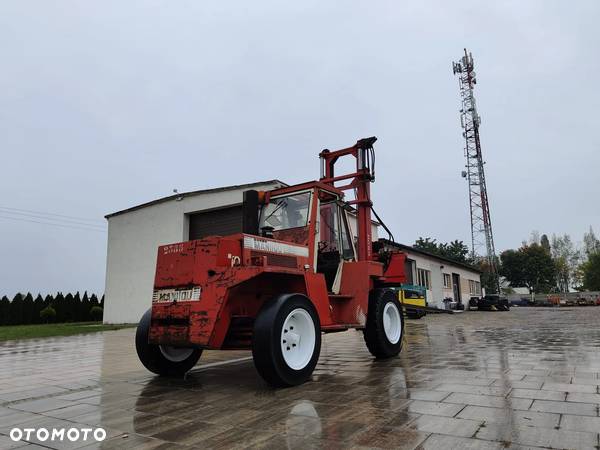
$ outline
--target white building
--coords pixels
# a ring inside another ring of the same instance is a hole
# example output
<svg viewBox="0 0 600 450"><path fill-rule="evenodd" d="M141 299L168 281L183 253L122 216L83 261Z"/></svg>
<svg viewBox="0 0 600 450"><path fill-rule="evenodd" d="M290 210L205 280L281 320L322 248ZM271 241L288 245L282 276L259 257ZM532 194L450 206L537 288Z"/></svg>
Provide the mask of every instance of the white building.
<svg viewBox="0 0 600 450"><path fill-rule="evenodd" d="M108 235L104 323L135 323L151 305L158 246L162 245L196 239L211 235L226 235L242 231L241 207L244 191L251 189L260 190L270 190L287 185L279 180L271 180L256 183L176 194L107 215L108 225ZM480 292L479 271L469 266L453 262L407 246L388 242L407 253L409 260L407 270L411 284L419 284L427 287L427 298L431 306L443 307L443 298L460 298L466 306L470 297ZM350 225L356 235L356 224L351 218ZM377 226L374 222L373 239L377 239Z"/></svg>
<svg viewBox="0 0 600 450"><path fill-rule="evenodd" d="M428 305L433 307L444 308L444 299L451 299L456 302L460 299L466 310L469 303L470 297L481 297L481 283L480 278L481 272L477 268L442 257L430 253L413 247L385 240L386 247L399 249L407 254L407 265L406 270L409 279L407 283L426 287Z"/></svg>

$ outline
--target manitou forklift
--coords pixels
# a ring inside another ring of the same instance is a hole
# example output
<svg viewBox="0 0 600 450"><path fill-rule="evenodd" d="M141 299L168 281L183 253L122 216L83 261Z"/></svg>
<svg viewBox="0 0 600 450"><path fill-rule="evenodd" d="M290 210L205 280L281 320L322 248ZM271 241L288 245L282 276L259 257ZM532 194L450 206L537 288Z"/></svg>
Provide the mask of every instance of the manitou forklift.
<svg viewBox="0 0 600 450"><path fill-rule="evenodd" d="M339 332L353 328L362 330L368 350L377 358L391 358L401 351L404 322L395 288L406 282L404 270L405 256L402 252L373 251L370 188L375 178L373 145L376 137L360 140L351 147L335 151L323 150L320 154L321 180L276 189L268 192L245 191L243 206L243 233L226 236L213 236L159 247L151 309L146 312L139 323L136 335L136 348L141 361L148 370L161 375L182 375L195 365L204 349L251 349L256 369L267 382L276 386L298 385L310 378L319 358L322 333ZM342 156L356 159L356 172L338 175L334 171L336 163ZM344 202L344 191L354 190L353 199ZM355 221L357 230L357 241L350 229Z"/></svg>

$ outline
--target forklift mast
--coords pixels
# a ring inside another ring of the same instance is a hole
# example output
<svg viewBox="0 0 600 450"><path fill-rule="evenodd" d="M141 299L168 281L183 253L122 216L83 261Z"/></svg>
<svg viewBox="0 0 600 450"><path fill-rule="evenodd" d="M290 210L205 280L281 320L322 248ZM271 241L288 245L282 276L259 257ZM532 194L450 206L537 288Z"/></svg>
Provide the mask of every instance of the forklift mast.
<svg viewBox="0 0 600 450"><path fill-rule="evenodd" d="M358 261L370 261L372 257L372 240L371 213L372 203L370 199L370 185L375 179L375 170L374 165L375 161L373 145L378 138L374 137L361 139L353 146L335 151L324 149L319 155L321 162L321 172L320 181L343 191L354 189L356 199L347 201L347 205L354 205L358 212ZM335 164L342 156L353 156L356 161L356 171L345 175L335 175ZM348 181L345 185L335 186L335 182Z"/></svg>

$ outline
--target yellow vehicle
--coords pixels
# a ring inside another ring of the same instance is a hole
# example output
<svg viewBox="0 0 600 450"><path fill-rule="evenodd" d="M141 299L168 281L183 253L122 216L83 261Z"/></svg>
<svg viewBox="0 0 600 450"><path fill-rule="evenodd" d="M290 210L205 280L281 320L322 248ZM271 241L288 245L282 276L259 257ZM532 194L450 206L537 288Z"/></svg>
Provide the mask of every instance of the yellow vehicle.
<svg viewBox="0 0 600 450"><path fill-rule="evenodd" d="M400 302L403 306L403 311L408 318L415 319L419 319L426 315L426 311L418 308L410 308L413 306L427 307L426 294L426 290L423 286L410 285L406 284L399 287L398 292L398 297Z"/></svg>

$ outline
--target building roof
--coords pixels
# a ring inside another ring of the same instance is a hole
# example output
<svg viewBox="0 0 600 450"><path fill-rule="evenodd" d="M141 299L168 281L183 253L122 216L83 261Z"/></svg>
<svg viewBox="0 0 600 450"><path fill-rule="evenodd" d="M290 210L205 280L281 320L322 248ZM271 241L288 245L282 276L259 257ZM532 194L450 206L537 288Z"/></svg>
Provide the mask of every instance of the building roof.
<svg viewBox="0 0 600 450"><path fill-rule="evenodd" d="M245 184L228 186L216 188L192 191L184 193L176 193L176 194L161 198L112 213L106 215L105 218L108 219L115 216L130 212L150 206L168 201L197 195L242 189L246 189L265 184L279 184L283 186L287 186L287 184L279 180L275 179L273 180L269 180Z"/></svg>
<svg viewBox="0 0 600 450"><path fill-rule="evenodd" d="M484 272L480 269L469 264L456 261L449 258L443 257L421 249L411 246L391 241L387 239L379 239L379 241L383 242L385 245L393 247L409 252L420 254L459 267L475 272L482 274Z"/></svg>

